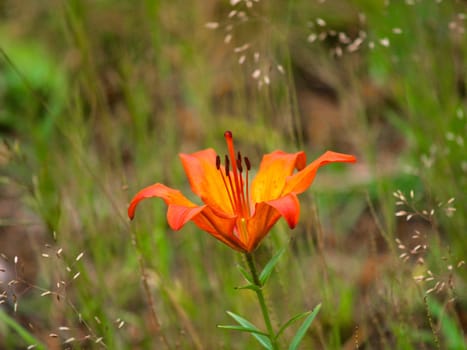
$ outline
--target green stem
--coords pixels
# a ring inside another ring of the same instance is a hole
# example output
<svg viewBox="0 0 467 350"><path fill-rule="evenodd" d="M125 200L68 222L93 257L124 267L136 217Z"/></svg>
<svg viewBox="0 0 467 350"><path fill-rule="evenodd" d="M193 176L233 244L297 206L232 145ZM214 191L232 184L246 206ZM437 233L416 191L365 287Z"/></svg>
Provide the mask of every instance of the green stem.
<svg viewBox="0 0 467 350"><path fill-rule="evenodd" d="M268 308L267 308L262 288L263 287L259 279L259 276L256 269L252 253L245 253L246 258L248 266L250 270L254 283L257 288L255 290L261 309L266 327L269 335L270 340L274 350L279 350L278 346L273 328L269 314Z"/></svg>

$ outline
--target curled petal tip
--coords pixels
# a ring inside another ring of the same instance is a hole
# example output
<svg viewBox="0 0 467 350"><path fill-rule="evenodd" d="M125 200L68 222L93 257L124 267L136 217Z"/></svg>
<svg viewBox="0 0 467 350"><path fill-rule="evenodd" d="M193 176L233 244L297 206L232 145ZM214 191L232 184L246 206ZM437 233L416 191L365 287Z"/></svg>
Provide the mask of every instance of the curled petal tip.
<svg viewBox="0 0 467 350"><path fill-rule="evenodd" d="M127 213L129 219L132 220L134 219L135 215L135 211L136 207L135 203L132 202L128 208Z"/></svg>
<svg viewBox="0 0 467 350"><path fill-rule="evenodd" d="M357 161L357 158L353 155L342 153L335 152L331 151L327 151L322 157L331 162L351 162L353 163Z"/></svg>
<svg viewBox="0 0 467 350"><path fill-rule="evenodd" d="M128 216L132 221L135 215L136 210L140 202L145 199L153 197L161 197L166 200L168 198L164 198L168 188L166 186L159 184L155 184L145 188L141 190L134 196L129 205L128 210Z"/></svg>

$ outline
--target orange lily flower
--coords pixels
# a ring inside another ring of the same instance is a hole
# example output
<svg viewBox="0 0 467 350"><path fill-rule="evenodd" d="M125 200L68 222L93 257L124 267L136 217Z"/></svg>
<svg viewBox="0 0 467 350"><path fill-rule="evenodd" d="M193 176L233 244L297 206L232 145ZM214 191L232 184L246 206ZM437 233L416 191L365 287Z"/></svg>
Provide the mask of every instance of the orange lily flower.
<svg viewBox="0 0 467 350"><path fill-rule="evenodd" d="M355 156L328 151L307 166L305 152L299 152L291 154L280 151L276 151L264 156L257 174L250 186L249 181L250 161L238 152L236 157L231 131L226 131L224 135L227 142L229 156L225 155L225 162L222 166L220 158L213 149L207 149L190 154L179 155L193 192L198 196L204 204L198 205L190 201L179 191L159 183L146 187L136 194L129 205L128 214L130 220L134 218L136 208L141 200L152 197L162 198L168 206L167 217L169 225L173 230L179 230L189 221L193 221L197 226L233 249L246 253L253 251L282 215L292 229L299 222L300 206L297 195L303 192L311 185L320 166L334 162L356 162Z"/></svg>

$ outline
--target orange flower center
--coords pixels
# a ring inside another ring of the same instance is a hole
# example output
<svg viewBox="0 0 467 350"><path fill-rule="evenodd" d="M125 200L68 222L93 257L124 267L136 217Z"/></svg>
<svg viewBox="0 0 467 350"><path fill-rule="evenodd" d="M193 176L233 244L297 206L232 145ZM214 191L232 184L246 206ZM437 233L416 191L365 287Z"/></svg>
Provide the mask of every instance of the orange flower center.
<svg viewBox="0 0 467 350"><path fill-rule="evenodd" d="M235 152L233 140L233 136L231 131L225 131L224 136L227 143L229 155L225 155L224 173L221 167L221 159L219 155L216 156L216 167L219 171L223 181L231 205L235 214L243 218L248 218L251 214L249 196L249 171L251 168L251 163L247 157L243 157L239 151L235 157ZM245 173L244 170L243 163L245 166Z"/></svg>

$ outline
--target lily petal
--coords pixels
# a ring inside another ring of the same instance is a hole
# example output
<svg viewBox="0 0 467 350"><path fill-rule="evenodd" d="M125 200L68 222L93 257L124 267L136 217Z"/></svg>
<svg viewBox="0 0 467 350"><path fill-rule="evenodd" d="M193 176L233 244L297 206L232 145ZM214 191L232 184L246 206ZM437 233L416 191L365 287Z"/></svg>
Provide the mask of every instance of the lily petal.
<svg viewBox="0 0 467 350"><path fill-rule="evenodd" d="M220 241L232 248L239 251L244 252L246 251L246 245L238 237L233 234L236 222L236 218L237 217L233 216L229 218L225 217L219 217L216 212L211 209L210 207L206 207L201 214L194 217L192 221L201 229L207 232Z"/></svg>
<svg viewBox="0 0 467 350"><path fill-rule="evenodd" d="M186 174L188 178L193 192L201 198L204 203L221 211L228 214L233 214L233 209L230 203L228 194L219 169L216 168L216 152L212 149L207 149L190 154L180 154L179 156L182 162Z"/></svg>
<svg viewBox="0 0 467 350"><path fill-rule="evenodd" d="M140 201L147 198L158 197L163 199L168 206L167 217L169 225L173 230L178 230L191 220L199 227L230 247L236 250L246 252L246 245L233 235L234 228L236 221L236 216L220 216L214 211L206 205L198 206L190 201L179 191L171 188L159 183L157 183L138 192L132 200L128 209L128 215L132 220L135 214L136 208Z"/></svg>
<svg viewBox="0 0 467 350"><path fill-rule="evenodd" d="M288 224L291 229L295 228L299 218L300 214L300 204L296 194L292 192L283 197L270 201L265 202L274 208L284 217Z"/></svg>
<svg viewBox="0 0 467 350"><path fill-rule="evenodd" d="M329 163L338 162L347 162L352 163L356 162L356 158L352 155L345 154L328 151L322 155L303 169L295 174L287 178L285 186L282 193L284 195L293 192L299 194L305 191L312 183L315 177L317 171L320 167Z"/></svg>
<svg viewBox="0 0 467 350"><path fill-rule="evenodd" d="M168 205L167 218L170 227L174 230L178 230L182 228L188 221L192 220L200 213L204 210L206 206L188 207L177 205L172 204Z"/></svg>
<svg viewBox="0 0 467 350"><path fill-rule="evenodd" d="M137 205L144 199L154 197L162 198L168 206L167 217L169 225L172 229L177 230L184 226L189 220L191 220L201 212L206 206L198 206L189 200L179 191L171 188L159 183L155 184L147 187L137 193L131 201L128 210L128 215L130 219L134 218Z"/></svg>
<svg viewBox="0 0 467 350"><path fill-rule="evenodd" d="M275 208L264 202L256 204L255 209L254 215L248 219L247 224L247 230L251 235L249 238L247 245L247 251L250 252L254 250L264 237L268 234L272 227L277 221L281 215Z"/></svg>
<svg viewBox="0 0 467 350"><path fill-rule="evenodd" d="M306 156L304 152L299 152L292 154L281 151L276 151L264 156L261 162L259 170L251 186L251 196L254 203L256 203L273 200L280 197L286 183L287 178L293 173L294 169L302 170L306 164Z"/></svg>

